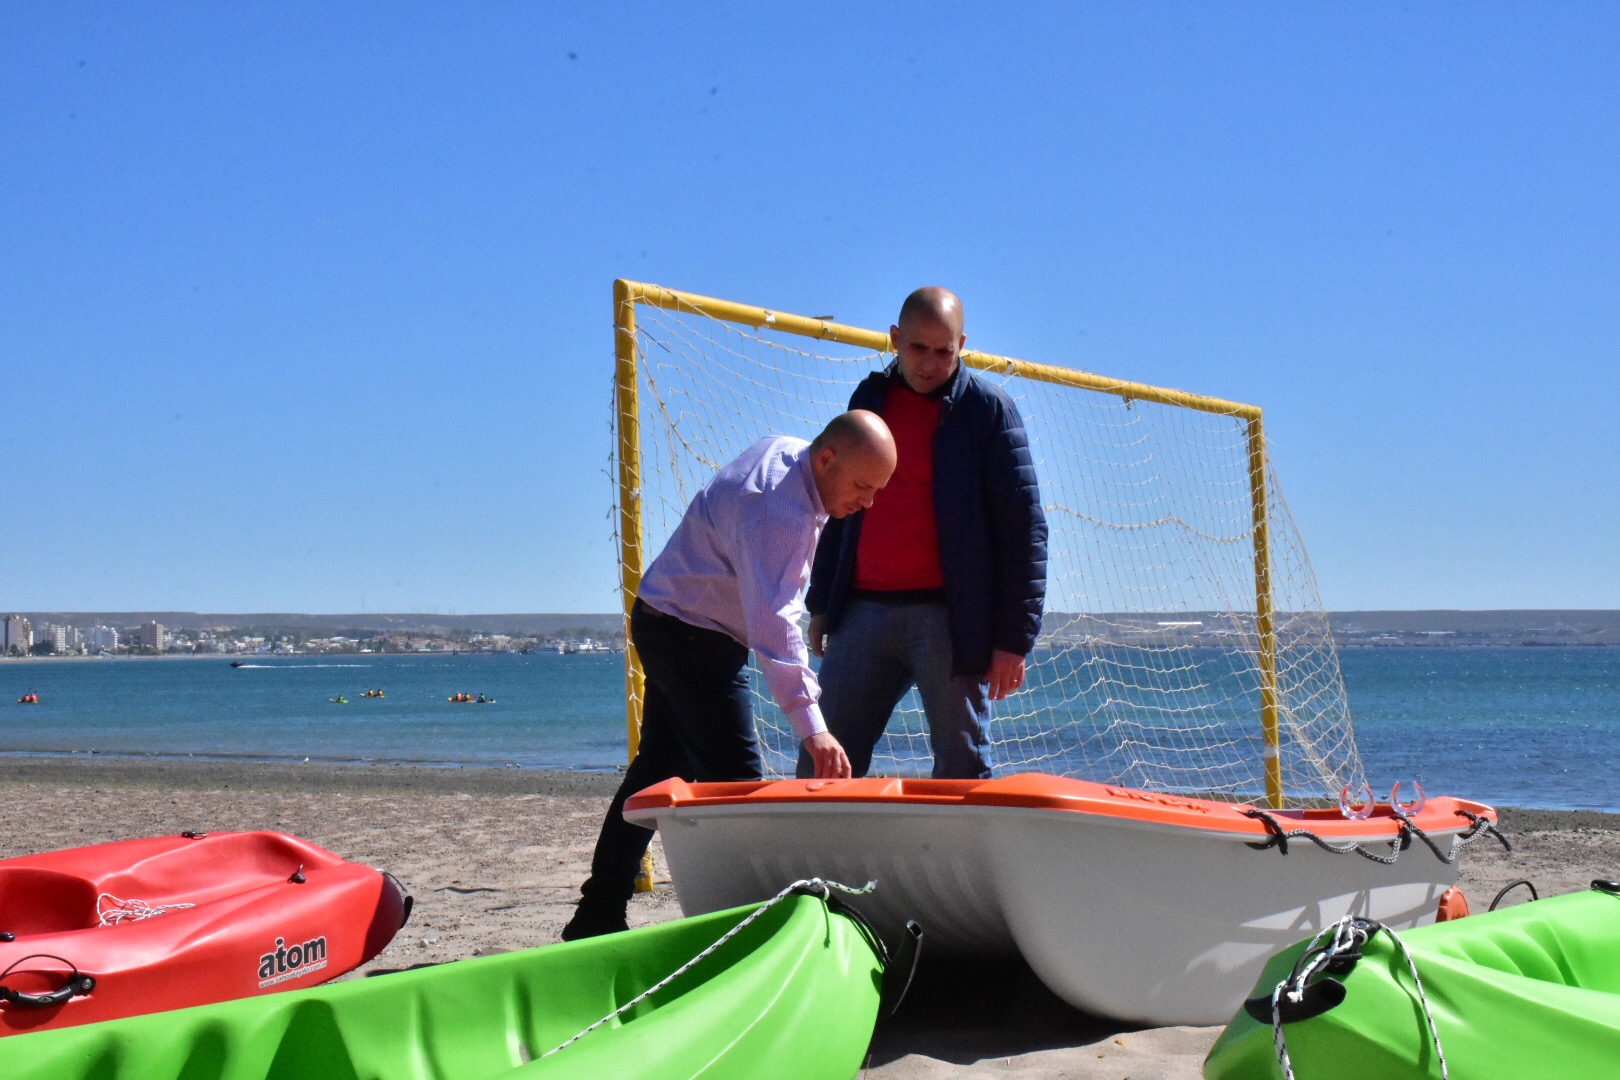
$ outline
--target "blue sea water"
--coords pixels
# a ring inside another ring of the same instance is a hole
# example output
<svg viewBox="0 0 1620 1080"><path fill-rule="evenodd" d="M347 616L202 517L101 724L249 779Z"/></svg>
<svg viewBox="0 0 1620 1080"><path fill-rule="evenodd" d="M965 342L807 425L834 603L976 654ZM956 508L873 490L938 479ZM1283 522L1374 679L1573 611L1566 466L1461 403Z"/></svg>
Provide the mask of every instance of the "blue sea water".
<svg viewBox="0 0 1620 1080"><path fill-rule="evenodd" d="M232 668L228 657L3 662L0 672L7 693L0 732L0 752L94 752L98 754L431 764L608 770L626 758L623 655L534 653L483 655L360 655L243 659L244 667ZM457 704L446 699L461 692L493 698L494 704ZM9 705L29 689L39 692L39 705ZM383 698L361 698L366 689L383 689Z"/></svg>
<svg viewBox="0 0 1620 1080"><path fill-rule="evenodd" d="M0 752L235 758L609 770L624 760L623 658L616 654L298 657L253 659L234 669L226 658L0 661ZM1431 794L1456 794L1500 805L1620 811L1620 648L1388 648L1344 650L1341 659L1358 741L1369 780L1381 798L1397 780L1408 793L1416 780ZM445 699L458 692L488 695L495 704L454 704ZM40 705L11 705L28 689L40 693ZM380 700L359 697L369 687L386 691Z"/></svg>
<svg viewBox="0 0 1620 1080"><path fill-rule="evenodd" d="M1403 782L1403 801L1414 779L1428 792L1462 795L1498 805L1620 812L1620 648L1431 648L1343 649L1341 663L1357 739L1370 784L1382 798L1393 782Z"/></svg>

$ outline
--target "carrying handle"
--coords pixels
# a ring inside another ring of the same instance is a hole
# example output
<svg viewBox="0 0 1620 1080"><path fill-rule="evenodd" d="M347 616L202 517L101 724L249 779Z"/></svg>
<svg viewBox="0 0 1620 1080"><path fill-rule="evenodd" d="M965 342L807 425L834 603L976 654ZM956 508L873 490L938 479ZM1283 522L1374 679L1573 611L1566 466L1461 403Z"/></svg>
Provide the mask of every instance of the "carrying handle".
<svg viewBox="0 0 1620 1080"><path fill-rule="evenodd" d="M9 975L21 964L32 959L46 959L58 961L71 969L72 973L65 984L56 990L38 994L15 990L0 983L0 1001L14 1006L28 1008L47 1008L61 1004L76 996L87 995L95 989L96 981L93 977L81 973L72 962L52 954L32 954L18 959L0 973L0 980Z"/></svg>
<svg viewBox="0 0 1620 1080"><path fill-rule="evenodd" d="M892 1016L904 999L913 981L920 957L924 935L922 928L915 920L908 920L903 929L899 942L885 964L881 984L879 1017Z"/></svg>

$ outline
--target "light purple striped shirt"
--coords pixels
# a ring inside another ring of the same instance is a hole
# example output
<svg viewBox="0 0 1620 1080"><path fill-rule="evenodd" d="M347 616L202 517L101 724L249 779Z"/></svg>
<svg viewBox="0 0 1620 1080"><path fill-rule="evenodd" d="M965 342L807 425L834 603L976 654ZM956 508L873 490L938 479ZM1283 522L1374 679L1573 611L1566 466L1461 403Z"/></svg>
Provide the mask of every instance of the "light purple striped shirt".
<svg viewBox="0 0 1620 1080"><path fill-rule="evenodd" d="M675 531L642 578L638 598L652 607L695 626L720 631L751 648L772 695L801 740L827 729L817 703L820 691L800 626L804 592L820 533L827 519L811 469L809 444L798 438L777 435L759 440L726 466L696 495Z"/></svg>

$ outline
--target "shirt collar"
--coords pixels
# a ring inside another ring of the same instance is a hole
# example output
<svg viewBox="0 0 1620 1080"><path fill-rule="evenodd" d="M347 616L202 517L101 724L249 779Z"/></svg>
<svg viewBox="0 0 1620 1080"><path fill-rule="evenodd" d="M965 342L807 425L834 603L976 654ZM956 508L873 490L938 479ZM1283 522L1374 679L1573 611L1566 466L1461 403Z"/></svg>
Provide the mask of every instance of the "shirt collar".
<svg viewBox="0 0 1620 1080"><path fill-rule="evenodd" d="M920 396L929 401L944 399L948 405L953 403L964 380L966 368L959 355L954 372L949 379L933 391ZM885 373L891 382L910 390L900 371L898 358L890 363Z"/></svg>
<svg viewBox="0 0 1620 1080"><path fill-rule="evenodd" d="M799 451L794 467L801 473L809 504L817 515L824 518L829 515L823 505L813 471L811 446L808 444Z"/></svg>

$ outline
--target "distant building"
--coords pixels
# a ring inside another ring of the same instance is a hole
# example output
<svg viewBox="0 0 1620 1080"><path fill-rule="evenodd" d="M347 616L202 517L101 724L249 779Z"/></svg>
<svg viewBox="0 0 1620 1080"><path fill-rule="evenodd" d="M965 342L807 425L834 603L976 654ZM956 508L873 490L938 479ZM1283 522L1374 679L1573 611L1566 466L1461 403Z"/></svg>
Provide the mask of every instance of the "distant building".
<svg viewBox="0 0 1620 1080"><path fill-rule="evenodd" d="M119 648L119 632L114 628L102 625L97 625L89 630L85 636L86 643L93 649L100 651L109 651Z"/></svg>
<svg viewBox="0 0 1620 1080"><path fill-rule="evenodd" d="M132 643L134 647L144 649L148 648L161 653L167 645L167 632L163 626L153 621L149 621L136 629Z"/></svg>
<svg viewBox="0 0 1620 1080"><path fill-rule="evenodd" d="M28 618L14 614L6 617L4 622L2 650L6 654L15 653L26 654L32 649L34 642L32 626Z"/></svg>

